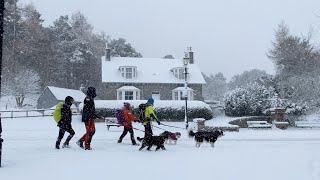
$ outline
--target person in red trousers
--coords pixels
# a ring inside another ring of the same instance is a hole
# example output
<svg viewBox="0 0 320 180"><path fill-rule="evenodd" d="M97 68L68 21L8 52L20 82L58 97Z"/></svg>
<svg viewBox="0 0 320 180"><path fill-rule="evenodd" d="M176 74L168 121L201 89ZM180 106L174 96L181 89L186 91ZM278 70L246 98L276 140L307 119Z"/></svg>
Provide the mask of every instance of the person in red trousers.
<svg viewBox="0 0 320 180"><path fill-rule="evenodd" d="M86 150L92 150L91 146L90 146L92 139L92 138L95 133L95 125L94 120L99 117L96 115L95 108L94 98L96 97L96 89L93 87L88 87L87 94L86 98L84 99L84 103L82 115L82 122L86 123L85 124L86 129L86 133L83 135L81 139L77 141L77 143L80 147L85 149ZM83 147L83 143L85 144Z"/></svg>

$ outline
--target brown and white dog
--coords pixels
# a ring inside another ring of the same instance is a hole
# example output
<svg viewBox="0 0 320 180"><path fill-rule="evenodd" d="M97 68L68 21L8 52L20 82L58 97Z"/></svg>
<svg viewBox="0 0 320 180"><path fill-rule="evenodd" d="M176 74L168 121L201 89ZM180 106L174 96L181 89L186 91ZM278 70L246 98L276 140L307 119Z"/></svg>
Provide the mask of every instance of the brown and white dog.
<svg viewBox="0 0 320 180"><path fill-rule="evenodd" d="M179 132L177 132L173 133L168 131L165 131L159 135L162 136L165 138L165 143L170 144L171 144L172 141L175 145L176 144L178 139L181 137L181 133Z"/></svg>
<svg viewBox="0 0 320 180"><path fill-rule="evenodd" d="M189 137L194 137L194 138L196 142L196 147L199 148L200 146L204 141L210 143L212 148L213 146L214 148L214 144L219 137L224 136L224 135L223 131L219 130L214 130L216 131L201 131L197 132L189 131Z"/></svg>

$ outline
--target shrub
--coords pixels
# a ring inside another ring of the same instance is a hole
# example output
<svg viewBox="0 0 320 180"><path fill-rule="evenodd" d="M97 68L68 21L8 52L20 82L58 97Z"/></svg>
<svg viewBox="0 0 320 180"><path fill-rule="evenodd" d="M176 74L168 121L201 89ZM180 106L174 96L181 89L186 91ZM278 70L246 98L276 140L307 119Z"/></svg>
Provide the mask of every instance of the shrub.
<svg viewBox="0 0 320 180"><path fill-rule="evenodd" d="M170 108L166 107L168 108L155 108L155 112L159 120L164 121L184 121L184 115L185 111L184 108L177 109L175 108ZM200 108L189 108L187 112L188 121L189 120L191 120L195 118L200 118L211 119L213 118L211 109L204 108L198 107ZM114 113L115 109L107 108L97 108L96 111L98 116L109 117L115 117ZM138 108L134 108L133 110L133 114L137 116Z"/></svg>

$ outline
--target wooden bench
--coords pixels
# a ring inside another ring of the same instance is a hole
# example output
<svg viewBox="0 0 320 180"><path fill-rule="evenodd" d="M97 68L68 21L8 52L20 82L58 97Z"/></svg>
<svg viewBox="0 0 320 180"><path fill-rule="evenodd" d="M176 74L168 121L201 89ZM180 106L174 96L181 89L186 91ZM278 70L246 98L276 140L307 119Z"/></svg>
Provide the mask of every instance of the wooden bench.
<svg viewBox="0 0 320 180"><path fill-rule="evenodd" d="M302 121L295 121L295 127L300 128L320 128L320 122L316 122Z"/></svg>
<svg viewBox="0 0 320 180"><path fill-rule="evenodd" d="M111 126L115 126L120 127L121 125L117 123L117 118L113 117L106 117L105 120L105 124L107 128L108 132Z"/></svg>
<svg viewBox="0 0 320 180"><path fill-rule="evenodd" d="M271 128L272 126L272 124L271 124L266 121L247 121L248 128Z"/></svg>

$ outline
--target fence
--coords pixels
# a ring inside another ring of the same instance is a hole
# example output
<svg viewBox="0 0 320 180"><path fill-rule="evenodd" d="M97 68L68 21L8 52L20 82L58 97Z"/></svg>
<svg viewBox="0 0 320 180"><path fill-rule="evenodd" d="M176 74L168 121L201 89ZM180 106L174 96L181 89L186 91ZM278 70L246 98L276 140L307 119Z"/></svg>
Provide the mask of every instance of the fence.
<svg viewBox="0 0 320 180"><path fill-rule="evenodd" d="M4 110L0 111L1 117L2 118L17 118L34 117L38 117L53 116L52 113L55 110L53 109L30 109L26 110ZM78 115L80 114L77 110L76 112L72 110L72 114L74 115Z"/></svg>

